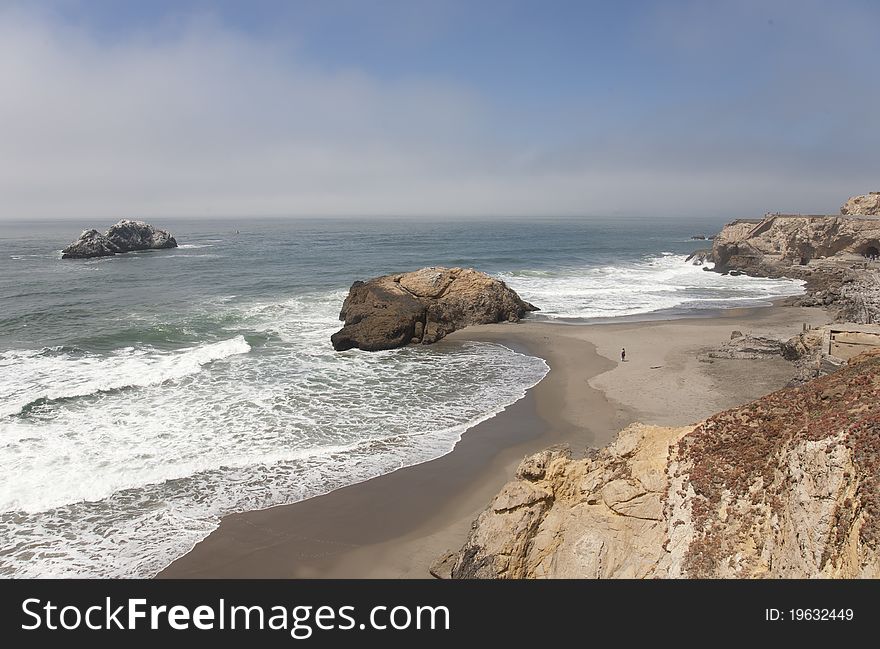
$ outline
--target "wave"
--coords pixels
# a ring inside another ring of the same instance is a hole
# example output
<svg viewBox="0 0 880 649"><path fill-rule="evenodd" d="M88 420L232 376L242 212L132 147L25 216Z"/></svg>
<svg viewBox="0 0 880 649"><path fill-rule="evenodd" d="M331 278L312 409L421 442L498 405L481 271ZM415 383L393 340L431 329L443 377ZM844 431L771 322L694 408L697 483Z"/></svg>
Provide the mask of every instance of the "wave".
<svg viewBox="0 0 880 649"><path fill-rule="evenodd" d="M213 372L197 373L184 388L170 382L149 388L149 393L116 392L85 408L58 402L43 419L13 418L0 423L9 451L0 457L0 472L22 476L0 487L0 539L17 539L9 554L0 553L0 574L12 576L151 576L212 531L222 515L293 502L444 455L452 450L466 429L505 410L549 371L545 361L488 343L467 343L443 349L411 348L376 354L341 354L278 341L274 347ZM280 314L267 306L254 309L259 314Z"/></svg>
<svg viewBox="0 0 880 649"><path fill-rule="evenodd" d="M12 553L0 557L0 575L21 577L151 577L214 531L223 515L292 503L391 472L396 469L435 459L451 451L466 430L498 414L531 387L531 381L481 415L448 428L370 438L344 445L334 445L292 453L275 451L255 461L251 458L230 461L214 469L195 470L181 478L117 490L99 500L75 502L36 512L12 511L0 512L0 538L14 536L17 541ZM546 372L546 367L532 377L537 382ZM97 533L112 528L113 534Z"/></svg>
<svg viewBox="0 0 880 649"><path fill-rule="evenodd" d="M465 430L507 408L547 374L546 362L487 342L418 347L367 354L333 352L327 339L339 326L338 311L345 289L300 294L278 302L211 297L173 321L158 324L149 317L136 327L97 336L88 344L0 353L0 415L0 434L5 446L0 458L0 474L17 476L0 484L0 548L0 575L149 577L210 533L225 514L293 502L441 456L453 449ZM667 254L615 265L554 269L521 269L499 274L510 286L552 318L624 315L683 305L734 304L801 290L797 282L724 276L684 263L684 256ZM172 351L160 351L161 339L222 336L223 340Z"/></svg>
<svg viewBox="0 0 880 649"><path fill-rule="evenodd" d="M0 380L0 416L27 415L35 409L59 400L78 398L130 388L153 386L185 377L200 371L204 365L235 355L247 353L252 349L241 334L230 339L175 352L158 353L148 349L126 348L108 356L86 354L70 348L60 347L37 350L16 350L0 354L0 366L3 376Z"/></svg>
<svg viewBox="0 0 880 649"><path fill-rule="evenodd" d="M759 278L723 275L704 271L704 267L687 264L685 256L666 252L633 262L595 267L566 268L555 270L501 272L500 277L526 300L539 306L543 317L573 319L640 315L667 309L703 309L718 306L737 306L802 293L804 283L799 280Z"/></svg>

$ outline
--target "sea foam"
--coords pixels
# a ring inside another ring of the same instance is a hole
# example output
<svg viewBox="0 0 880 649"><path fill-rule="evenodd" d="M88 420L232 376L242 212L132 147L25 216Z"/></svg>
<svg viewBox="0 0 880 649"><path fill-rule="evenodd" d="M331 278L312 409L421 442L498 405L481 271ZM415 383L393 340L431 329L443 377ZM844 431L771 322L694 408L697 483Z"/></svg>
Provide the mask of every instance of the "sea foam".
<svg viewBox="0 0 880 649"><path fill-rule="evenodd" d="M242 335L230 339L173 352L156 352L150 349L127 347L108 356L87 354L61 348L46 348L39 350L14 350L0 354L0 416L25 415L35 407L57 400L81 397L128 388L145 387L179 379L199 371L207 364L237 354L248 353L251 348Z"/></svg>
<svg viewBox="0 0 880 649"><path fill-rule="evenodd" d="M292 502L437 457L451 451L465 430L516 401L549 370L543 361L494 344L476 343L409 348L372 354L332 351L327 338L338 325L336 314L342 290L296 296L285 301L226 306L235 313L223 316L232 335L225 340L175 352L126 348L101 357L67 348L4 354L3 362L18 366L32 387L23 400L39 395L55 397L0 420L0 434L7 444L0 456L0 472L18 477L0 485L0 540L7 551L0 553L0 574L11 576L151 576L209 533L225 514Z"/></svg>
<svg viewBox="0 0 880 649"><path fill-rule="evenodd" d="M684 255L665 254L648 256L637 261L602 266L564 267L551 271L537 271L521 270L502 273L501 277L525 299L540 306L542 317L582 319L636 315L677 308L691 310L754 304L785 296L802 294L804 284L801 280L760 278L726 275L705 271L703 266L686 263Z"/></svg>
<svg viewBox="0 0 880 649"><path fill-rule="evenodd" d="M16 477L0 484L0 574L8 576L83 576L146 577L154 574L212 531L225 514L293 502L440 456L452 450L465 430L518 400L549 371L545 361L485 342L415 347L374 353L334 352L329 344L345 289L300 293L281 300L247 301L232 297L208 298L173 326L175 332L210 332L211 338L171 352L142 343L92 352L69 346L0 353L0 440L0 474ZM801 291L799 282L722 276L685 263L682 256L658 255L616 265L502 272L500 276L550 318L585 318L646 313L660 309L747 304ZM169 324L131 315L138 322L166 330ZM138 341L163 338L137 329Z"/></svg>

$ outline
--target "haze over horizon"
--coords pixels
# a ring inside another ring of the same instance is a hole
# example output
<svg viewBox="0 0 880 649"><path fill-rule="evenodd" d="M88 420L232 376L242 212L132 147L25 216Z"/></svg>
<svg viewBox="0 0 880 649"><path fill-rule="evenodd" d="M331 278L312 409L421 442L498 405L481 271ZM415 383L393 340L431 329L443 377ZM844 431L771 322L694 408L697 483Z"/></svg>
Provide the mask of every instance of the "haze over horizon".
<svg viewBox="0 0 880 649"><path fill-rule="evenodd" d="M746 216L772 211L834 213L848 196L880 189L880 87L876 82L880 48L876 35L880 6L868 1L680 2L395 1L257 2L156 0L148 3L120 3L109 0L0 1L0 219L166 217L387 215L412 217L509 215Z"/></svg>

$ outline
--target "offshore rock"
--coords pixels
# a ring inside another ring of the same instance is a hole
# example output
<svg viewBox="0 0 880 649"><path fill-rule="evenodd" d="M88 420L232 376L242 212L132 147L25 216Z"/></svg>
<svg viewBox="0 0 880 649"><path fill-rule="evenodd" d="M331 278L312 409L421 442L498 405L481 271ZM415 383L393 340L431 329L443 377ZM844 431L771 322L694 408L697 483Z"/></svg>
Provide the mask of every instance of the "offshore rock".
<svg viewBox="0 0 880 649"><path fill-rule="evenodd" d="M387 350L415 343L430 344L439 340L449 333L470 325L517 321L536 307L524 301L503 282L473 269L432 267L410 272L382 276L366 281L355 281L344 302L339 317L346 325L330 338L334 349L340 351L356 348L367 351Z"/></svg>
<svg viewBox="0 0 880 649"><path fill-rule="evenodd" d="M157 249L164 249L177 247L177 243L174 237L167 231L155 228L145 222L128 220L123 219L109 228L106 234L107 238L116 245L124 252L140 250Z"/></svg>
<svg viewBox="0 0 880 649"><path fill-rule="evenodd" d="M713 261L712 250L708 248L704 249L700 249L695 251L688 256L685 261L690 263L696 266L700 266Z"/></svg>
<svg viewBox="0 0 880 649"><path fill-rule="evenodd" d="M88 258L113 255L121 251L119 247L111 241L104 235L94 229L90 229L83 232L77 240L62 250L62 259L75 258Z"/></svg>
<svg viewBox="0 0 880 649"><path fill-rule="evenodd" d="M167 231L155 228L144 222L123 219L114 225L103 235L94 229L84 231L77 240L62 250L62 259L77 258L89 258L114 255L120 253L142 250L174 248L178 245L174 237Z"/></svg>

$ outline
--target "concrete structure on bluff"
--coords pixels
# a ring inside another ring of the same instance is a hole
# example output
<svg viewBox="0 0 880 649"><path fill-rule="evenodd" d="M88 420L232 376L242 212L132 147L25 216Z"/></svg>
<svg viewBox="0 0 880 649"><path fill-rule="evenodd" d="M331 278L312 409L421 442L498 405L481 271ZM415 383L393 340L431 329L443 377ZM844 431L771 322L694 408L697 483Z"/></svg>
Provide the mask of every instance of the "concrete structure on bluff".
<svg viewBox="0 0 880 649"><path fill-rule="evenodd" d="M715 264L715 270L722 272L737 271L766 276L792 276L792 267L806 266L812 262L832 259L836 263L852 264L877 259L880 255L880 193L872 192L848 199L837 215L767 213L762 219L740 219L727 224L714 240L711 256Z"/></svg>
<svg viewBox="0 0 880 649"><path fill-rule="evenodd" d="M834 323L824 328L822 351L830 356L843 360L848 360L867 350L880 347L880 325L848 323Z"/></svg>

